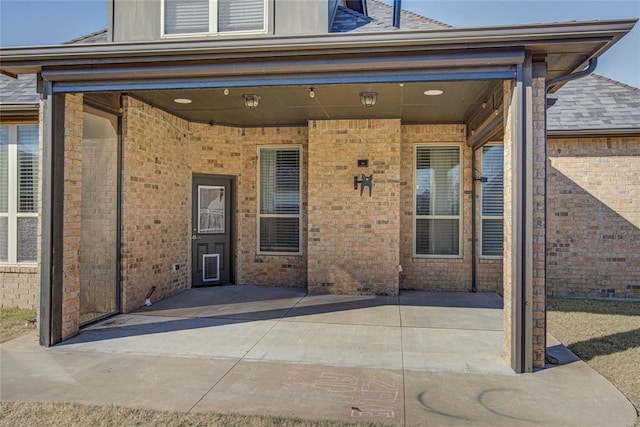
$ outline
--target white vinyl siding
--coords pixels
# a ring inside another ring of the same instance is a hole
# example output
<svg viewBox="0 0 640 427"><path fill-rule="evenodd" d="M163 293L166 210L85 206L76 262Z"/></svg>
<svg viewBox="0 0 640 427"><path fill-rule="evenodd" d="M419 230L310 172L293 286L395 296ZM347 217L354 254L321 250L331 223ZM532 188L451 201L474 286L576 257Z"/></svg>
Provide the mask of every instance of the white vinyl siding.
<svg viewBox="0 0 640 427"><path fill-rule="evenodd" d="M415 226L414 255L419 256L446 257L457 257L461 255L460 248L461 212L461 151L459 146L417 146L415 154Z"/></svg>
<svg viewBox="0 0 640 427"><path fill-rule="evenodd" d="M259 180L258 249L258 253L281 254L300 254L301 188L300 155L300 147L281 147L264 147L259 149Z"/></svg>
<svg viewBox="0 0 640 427"><path fill-rule="evenodd" d="M482 183L481 231L481 255L484 257L493 257L498 258L503 256L503 207L504 203L503 190L503 174L504 162L503 145L487 145L482 148L482 176L487 178L487 182Z"/></svg>
<svg viewBox="0 0 640 427"><path fill-rule="evenodd" d="M0 127L0 262L12 264L24 262L37 262L37 237L38 187L39 152L38 131L38 125L7 125Z"/></svg>
<svg viewBox="0 0 640 427"><path fill-rule="evenodd" d="M265 31L266 18L266 0L164 0L164 35L208 34L238 32L250 32Z"/></svg>

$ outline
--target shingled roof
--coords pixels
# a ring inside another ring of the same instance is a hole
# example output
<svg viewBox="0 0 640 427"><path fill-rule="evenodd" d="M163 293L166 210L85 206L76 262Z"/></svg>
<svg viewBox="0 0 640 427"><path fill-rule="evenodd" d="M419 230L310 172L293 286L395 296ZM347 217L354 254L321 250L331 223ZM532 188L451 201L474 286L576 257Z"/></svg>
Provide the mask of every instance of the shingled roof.
<svg viewBox="0 0 640 427"><path fill-rule="evenodd" d="M37 104L39 101L39 96L36 90L36 79L35 75L22 75L15 79L4 75L0 75L0 103L4 109L11 105L28 104Z"/></svg>
<svg viewBox="0 0 640 427"><path fill-rule="evenodd" d="M93 33L89 34L64 42L63 44L87 44L108 43L107 33L107 29L102 29L104 30L97 31Z"/></svg>
<svg viewBox="0 0 640 427"><path fill-rule="evenodd" d="M400 29L393 27L393 7L378 0L367 0L368 16L339 5L331 27L331 32L377 32L407 30L424 30L453 28L452 26L403 9L401 14Z"/></svg>
<svg viewBox="0 0 640 427"><path fill-rule="evenodd" d="M591 130L599 132L614 130L633 129L640 130L640 89L632 87L599 75L591 75L565 84L556 94L558 99L554 106L548 110L548 132L586 131Z"/></svg>

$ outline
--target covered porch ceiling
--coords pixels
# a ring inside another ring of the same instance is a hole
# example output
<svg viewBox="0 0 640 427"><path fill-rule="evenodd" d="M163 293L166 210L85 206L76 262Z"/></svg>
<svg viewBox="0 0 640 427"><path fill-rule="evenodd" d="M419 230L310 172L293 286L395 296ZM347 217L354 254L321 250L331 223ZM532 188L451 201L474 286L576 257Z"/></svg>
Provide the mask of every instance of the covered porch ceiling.
<svg viewBox="0 0 640 427"><path fill-rule="evenodd" d="M306 125L308 120L379 119L397 118L408 124L427 123L463 123L484 104L492 105L491 94L499 81L487 80L461 81L353 84L268 86L221 88L142 91L133 91L128 94L191 122L206 123L241 127ZM359 94L364 92L377 93L376 106L364 107ZM245 108L243 94L260 96L258 108L252 109ZM441 95L424 95L428 90L441 90ZM188 99L190 103L175 102Z"/></svg>

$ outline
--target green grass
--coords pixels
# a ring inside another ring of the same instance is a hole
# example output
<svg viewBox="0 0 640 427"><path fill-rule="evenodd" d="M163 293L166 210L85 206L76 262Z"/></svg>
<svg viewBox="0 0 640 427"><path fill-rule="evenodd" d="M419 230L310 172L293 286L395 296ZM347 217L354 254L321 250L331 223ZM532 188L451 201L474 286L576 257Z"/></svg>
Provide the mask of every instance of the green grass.
<svg viewBox="0 0 640 427"><path fill-rule="evenodd" d="M36 327L35 323L30 323L26 321L36 318L36 310L13 308L0 308L0 343L8 341L35 329Z"/></svg>
<svg viewBox="0 0 640 427"><path fill-rule="evenodd" d="M281 427L336 427L359 426L367 427L382 426L377 423L354 423L324 420L304 420L297 418L292 418L265 416L253 416L233 414L173 412L126 408L114 406L97 406L66 403L26 403L0 402L0 426L15 427L29 426L54 427L62 426L69 427L90 426L94 427L129 426L201 426L214 427L218 426L231 427L237 426L266 427L276 426Z"/></svg>
<svg viewBox="0 0 640 427"><path fill-rule="evenodd" d="M586 363L604 376L623 392L635 406L640 411L640 302L549 298L547 302L547 319L549 332L557 338Z"/></svg>

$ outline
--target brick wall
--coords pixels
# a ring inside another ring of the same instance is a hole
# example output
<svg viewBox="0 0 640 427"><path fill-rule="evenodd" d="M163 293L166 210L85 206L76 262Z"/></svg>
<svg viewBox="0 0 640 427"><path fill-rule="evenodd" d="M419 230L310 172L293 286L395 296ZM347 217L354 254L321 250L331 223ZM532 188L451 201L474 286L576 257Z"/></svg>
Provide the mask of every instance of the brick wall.
<svg viewBox="0 0 640 427"><path fill-rule="evenodd" d="M548 229L547 251L548 273L547 294L553 296L640 298L640 136L583 138L551 138L548 143L548 209L547 213Z"/></svg>
<svg viewBox="0 0 640 427"><path fill-rule="evenodd" d="M64 137L64 192L63 257L62 323L62 340L77 334L79 324L80 262L81 230L82 184L82 177L83 105L83 96L66 94L65 98Z"/></svg>
<svg viewBox="0 0 640 427"><path fill-rule="evenodd" d="M152 300L164 298L188 287L190 279L190 257L191 173L189 166L188 125L185 121L132 98L125 97L122 129L123 153L122 166L122 245L121 249L122 271L122 310L128 312L143 305L145 296L152 286L157 287ZM181 268L176 272L171 271L174 263L180 264Z"/></svg>
<svg viewBox="0 0 640 427"><path fill-rule="evenodd" d="M467 291L471 289L471 187L472 183L471 150L466 144L465 125L406 125L402 127L401 195L401 212L400 261L404 270L404 277L401 284L401 289L413 289L443 291ZM414 226L414 192L415 146L421 144L445 145L449 144L459 146L462 151L462 206L460 212L462 216L462 242L460 258L422 258L413 256Z"/></svg>
<svg viewBox="0 0 640 427"><path fill-rule="evenodd" d="M40 279L39 274L39 270L37 266L4 266L0 268L0 307L15 307L20 308L35 309L39 308L39 283Z"/></svg>
<svg viewBox="0 0 640 427"><path fill-rule="evenodd" d="M284 286L305 287L307 280L306 234L307 180L307 143L308 133L306 127L265 128L255 128L243 129L218 126L207 126L190 124L190 165L193 173L231 175L236 177L235 234L236 259L235 264L236 284L256 284L274 286ZM303 254L294 256L257 255L257 194L258 148L271 145L296 145L301 146L302 186L302 221L303 239L301 243Z"/></svg>
<svg viewBox="0 0 640 427"><path fill-rule="evenodd" d="M309 131L308 228L308 290L312 293L362 294L383 294L394 295L398 294L400 222L399 214L400 200L400 120L342 120L338 121L310 121ZM370 198L367 188L361 198L359 190L354 189L354 176L373 175L373 190ZM370 162L367 168L357 166L358 159L366 159Z"/></svg>

